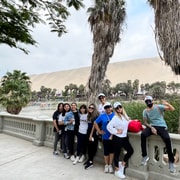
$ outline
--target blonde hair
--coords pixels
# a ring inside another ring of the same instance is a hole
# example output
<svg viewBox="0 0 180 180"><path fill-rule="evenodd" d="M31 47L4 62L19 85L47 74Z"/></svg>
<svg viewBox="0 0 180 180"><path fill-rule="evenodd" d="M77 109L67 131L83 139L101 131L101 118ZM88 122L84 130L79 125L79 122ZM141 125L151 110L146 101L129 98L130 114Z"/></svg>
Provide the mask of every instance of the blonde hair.
<svg viewBox="0 0 180 180"><path fill-rule="evenodd" d="M124 108L122 106L122 112L121 113L117 113L116 108L115 111L115 115L119 117L121 119L122 119L122 115L128 122L129 120L129 118Z"/></svg>

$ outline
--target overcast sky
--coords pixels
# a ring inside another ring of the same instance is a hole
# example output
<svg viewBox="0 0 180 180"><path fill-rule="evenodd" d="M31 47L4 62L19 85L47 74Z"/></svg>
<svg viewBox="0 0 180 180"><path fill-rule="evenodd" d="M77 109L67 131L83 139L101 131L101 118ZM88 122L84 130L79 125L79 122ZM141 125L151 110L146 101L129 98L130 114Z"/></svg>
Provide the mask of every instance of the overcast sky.
<svg viewBox="0 0 180 180"><path fill-rule="evenodd" d="M59 38L56 33L51 33L49 28L44 25L38 25L33 31L33 36L38 43L39 43L37 47L33 46L28 46L28 50L30 51L29 55L24 54L24 53L17 49L11 48L9 46L1 44L0 49L0 77L6 74L7 71L11 72L16 69L25 72L29 75L36 74L72 69L91 65L91 58L93 51L92 34L90 31L90 26L87 21L88 18L87 9L94 1L90 0L85 0L85 8L77 12L71 8L71 16L65 24L68 30L68 33ZM124 27L124 31L121 37L121 42L117 44L113 56L109 62L114 62L125 61L134 59L156 57L158 55L154 39L153 29L154 25L154 16L152 8L148 5L147 0L126 0L127 4L126 9L127 9L126 26Z"/></svg>

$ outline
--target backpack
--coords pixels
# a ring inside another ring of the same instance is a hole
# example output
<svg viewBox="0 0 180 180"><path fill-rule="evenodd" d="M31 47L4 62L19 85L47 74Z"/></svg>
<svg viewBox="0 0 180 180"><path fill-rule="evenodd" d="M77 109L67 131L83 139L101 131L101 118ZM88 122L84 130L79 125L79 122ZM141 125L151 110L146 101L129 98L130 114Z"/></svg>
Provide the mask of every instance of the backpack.
<svg viewBox="0 0 180 180"><path fill-rule="evenodd" d="M128 131L131 132L137 133L144 129L140 120L134 119L136 120L131 120L128 125Z"/></svg>

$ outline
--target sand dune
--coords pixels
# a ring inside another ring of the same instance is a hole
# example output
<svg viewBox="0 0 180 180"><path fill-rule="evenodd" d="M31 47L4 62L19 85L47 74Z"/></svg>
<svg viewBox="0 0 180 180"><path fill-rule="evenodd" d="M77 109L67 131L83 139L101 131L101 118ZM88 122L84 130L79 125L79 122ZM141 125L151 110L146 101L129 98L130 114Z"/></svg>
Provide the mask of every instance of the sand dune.
<svg viewBox="0 0 180 180"><path fill-rule="evenodd" d="M152 83L158 81L165 81L168 83L172 81L179 82L180 82L180 76L175 76L171 70L170 67L165 65L163 61L162 61L158 58L147 58L145 59L139 59L128 61L123 61L109 64L108 67L106 74L108 79L111 81L111 86L115 86L117 83L126 82L129 80L135 81L133 80L138 79L140 82L140 84L148 83ZM90 74L90 67L83 67L85 68L72 69L70 70L54 72L34 75L30 75L30 77L32 84L32 90L36 90L36 91L40 90L40 86L44 86L48 88L55 88L60 91L64 89L65 85L69 85L71 83L76 84L79 86L81 84L86 85L88 78Z"/></svg>

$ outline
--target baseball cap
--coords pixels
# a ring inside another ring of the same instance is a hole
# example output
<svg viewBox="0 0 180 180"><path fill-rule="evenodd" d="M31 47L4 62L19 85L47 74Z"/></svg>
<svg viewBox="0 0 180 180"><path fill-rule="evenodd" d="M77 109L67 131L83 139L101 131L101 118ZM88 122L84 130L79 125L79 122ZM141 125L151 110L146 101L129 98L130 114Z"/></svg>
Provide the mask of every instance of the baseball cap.
<svg viewBox="0 0 180 180"><path fill-rule="evenodd" d="M115 109L119 106L121 106L123 105L119 102L115 102L113 105L113 106Z"/></svg>
<svg viewBox="0 0 180 180"><path fill-rule="evenodd" d="M148 100L152 101L153 100L152 96L146 96L144 100L144 101Z"/></svg>
<svg viewBox="0 0 180 180"><path fill-rule="evenodd" d="M104 93L100 93L99 95L98 93L98 98L101 96L105 97L105 94Z"/></svg>
<svg viewBox="0 0 180 180"><path fill-rule="evenodd" d="M109 107L107 106L112 107L111 103L110 102L106 102L104 105L104 109L106 106Z"/></svg>

